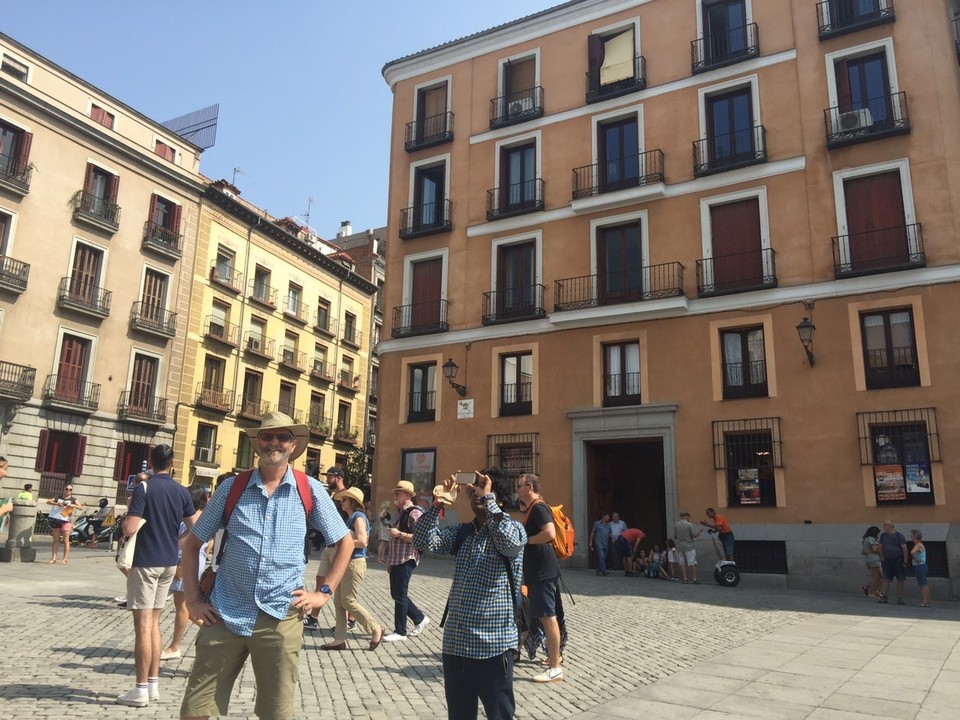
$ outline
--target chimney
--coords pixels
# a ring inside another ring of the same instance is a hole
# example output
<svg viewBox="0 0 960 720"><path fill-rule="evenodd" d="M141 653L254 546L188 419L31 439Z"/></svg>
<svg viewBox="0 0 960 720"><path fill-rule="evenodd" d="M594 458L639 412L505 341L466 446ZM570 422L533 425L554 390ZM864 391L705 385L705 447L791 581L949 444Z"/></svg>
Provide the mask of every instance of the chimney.
<svg viewBox="0 0 960 720"><path fill-rule="evenodd" d="M352 233L352 226L350 220L345 220L341 222L340 229L337 234L337 238L342 238L349 237Z"/></svg>

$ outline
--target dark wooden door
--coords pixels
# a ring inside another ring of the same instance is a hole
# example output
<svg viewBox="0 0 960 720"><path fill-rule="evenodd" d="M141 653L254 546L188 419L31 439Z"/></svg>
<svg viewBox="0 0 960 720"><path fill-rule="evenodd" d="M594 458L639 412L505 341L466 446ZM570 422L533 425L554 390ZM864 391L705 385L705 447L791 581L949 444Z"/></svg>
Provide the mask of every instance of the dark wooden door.
<svg viewBox="0 0 960 720"><path fill-rule="evenodd" d="M909 262L909 253L902 191L899 171L844 180L844 194L847 223L849 257L854 270L875 267L887 267Z"/></svg>
<svg viewBox="0 0 960 720"><path fill-rule="evenodd" d="M99 251L86 245L78 244L76 248L70 282L70 294L76 299L84 301L88 304L92 305L96 303L98 298L100 272L102 255Z"/></svg>
<svg viewBox="0 0 960 720"><path fill-rule="evenodd" d="M626 225L599 229L597 240L597 274L598 301L602 304L624 302L643 299L641 229L638 222Z"/></svg>
<svg viewBox="0 0 960 720"><path fill-rule="evenodd" d="M56 394L59 399L78 402L83 398L83 394L89 345L89 341L68 335L65 335L62 342L57 375Z"/></svg>
<svg viewBox="0 0 960 720"><path fill-rule="evenodd" d="M442 274L443 262L441 257L412 263L412 278L410 326L414 328L428 328L437 327L441 320L441 304Z"/></svg>
<svg viewBox="0 0 960 720"><path fill-rule="evenodd" d="M751 199L711 207L711 219L713 270L713 285L717 291L762 285L764 274L760 227L759 199Z"/></svg>
<svg viewBox="0 0 960 720"><path fill-rule="evenodd" d="M142 355L136 355L134 361L130 393L130 407L136 409L141 414L152 414L157 372L157 359Z"/></svg>
<svg viewBox="0 0 960 720"><path fill-rule="evenodd" d="M144 319L158 326L163 326L163 320L166 298L166 290L167 276L148 269L145 274L141 313Z"/></svg>

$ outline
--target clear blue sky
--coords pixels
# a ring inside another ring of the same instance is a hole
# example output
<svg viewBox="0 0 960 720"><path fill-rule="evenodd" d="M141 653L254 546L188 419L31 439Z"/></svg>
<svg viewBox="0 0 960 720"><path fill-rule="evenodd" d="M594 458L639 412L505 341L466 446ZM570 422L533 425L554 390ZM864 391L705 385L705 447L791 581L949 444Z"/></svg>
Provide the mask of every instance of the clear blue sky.
<svg viewBox="0 0 960 720"><path fill-rule="evenodd" d="M216 145L204 153L200 167L209 178L232 178L234 166L242 169L236 181L245 198L276 216L304 215L313 195L310 223L322 237L333 237L342 220L351 219L355 230L385 225L391 96L380 70L390 60L560 4L561 0L149 0L1 0L0 30L156 121L162 121L219 102L220 116Z"/></svg>

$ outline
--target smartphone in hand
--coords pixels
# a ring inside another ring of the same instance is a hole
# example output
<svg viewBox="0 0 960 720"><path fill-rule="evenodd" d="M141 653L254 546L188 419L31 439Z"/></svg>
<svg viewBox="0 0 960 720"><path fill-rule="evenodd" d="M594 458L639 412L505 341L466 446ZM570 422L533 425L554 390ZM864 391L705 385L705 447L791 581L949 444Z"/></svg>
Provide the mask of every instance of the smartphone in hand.
<svg viewBox="0 0 960 720"><path fill-rule="evenodd" d="M457 472L455 475L455 480L457 484L466 485L473 484L476 477L474 472Z"/></svg>

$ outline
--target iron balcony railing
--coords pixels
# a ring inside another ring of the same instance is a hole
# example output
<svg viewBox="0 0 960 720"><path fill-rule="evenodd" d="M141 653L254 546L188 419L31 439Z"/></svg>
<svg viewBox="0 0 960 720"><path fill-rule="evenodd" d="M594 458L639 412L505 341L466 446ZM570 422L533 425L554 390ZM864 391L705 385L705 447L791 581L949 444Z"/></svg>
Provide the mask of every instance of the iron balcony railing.
<svg viewBox="0 0 960 720"><path fill-rule="evenodd" d="M276 290L267 284L253 279L248 284L248 295L249 299L271 308L276 308L276 302L277 294Z"/></svg>
<svg viewBox="0 0 960 720"><path fill-rule="evenodd" d="M224 265L215 264L210 267L210 280L215 283L236 293L241 291L243 284L243 276L241 272L233 269L232 267Z"/></svg>
<svg viewBox="0 0 960 720"><path fill-rule="evenodd" d="M275 354L275 340L266 337L257 331L248 331L245 335L243 347L246 352L254 354L266 359L273 359Z"/></svg>
<svg viewBox="0 0 960 720"><path fill-rule="evenodd" d="M310 434L320 437L325 438L329 436L332 428L332 419L323 415L322 409L318 408L311 408L308 415L308 419L307 423Z"/></svg>
<svg viewBox="0 0 960 720"><path fill-rule="evenodd" d="M59 283L57 301L59 306L95 315L101 317L107 317L110 313L112 297L112 292L98 287L90 279L79 277L63 277Z"/></svg>
<svg viewBox="0 0 960 720"><path fill-rule="evenodd" d="M629 373L603 373L603 380L604 393L603 402L603 407L613 407L635 405L640 404L640 372L631 372Z"/></svg>
<svg viewBox="0 0 960 720"><path fill-rule="evenodd" d="M832 238L835 272L835 278L849 277L924 267L926 266L921 223L906 225L841 236Z"/></svg>
<svg viewBox="0 0 960 720"><path fill-rule="evenodd" d="M821 40L857 31L869 27L895 21L894 0L824 0L816 5L819 36Z"/></svg>
<svg viewBox="0 0 960 720"><path fill-rule="evenodd" d="M528 415L532 413L532 383L528 382L500 384L500 402L499 415L504 417L511 416Z"/></svg>
<svg viewBox="0 0 960 720"><path fill-rule="evenodd" d="M47 377L42 390L42 401L63 404L95 412L99 406L99 400L101 385L97 383L89 382L71 376L52 374Z"/></svg>
<svg viewBox="0 0 960 720"><path fill-rule="evenodd" d="M766 365L765 359L743 362L728 362L722 364L723 386L723 399L734 399L752 397L764 397L768 396Z"/></svg>
<svg viewBox="0 0 960 720"><path fill-rule="evenodd" d="M27 162L23 162L10 155L6 155L0 154L0 183L10 186L15 190L25 193L29 191L33 167Z"/></svg>
<svg viewBox="0 0 960 720"><path fill-rule="evenodd" d="M335 369L334 365L319 358L314 358L310 371L310 377L328 382L332 382L335 377Z"/></svg>
<svg viewBox="0 0 960 720"><path fill-rule="evenodd" d="M759 55L759 34L756 22L724 32L709 33L691 42L691 53L692 73L695 74L740 62Z"/></svg>
<svg viewBox="0 0 960 720"><path fill-rule="evenodd" d="M452 230L452 202L448 199L437 202L424 203L410 207L401 210L399 235L401 239L409 239Z"/></svg>
<svg viewBox="0 0 960 720"><path fill-rule="evenodd" d="M517 183L487 190L487 207L486 216L489 221L532 212L542 211L544 207L544 183L541 177Z"/></svg>
<svg viewBox="0 0 960 720"><path fill-rule="evenodd" d="M315 318L314 329L324 334L332 336L336 334L337 320L330 317L329 310L325 308L322 308L317 311Z"/></svg>
<svg viewBox="0 0 960 720"><path fill-rule="evenodd" d="M298 299L288 297L285 301L284 311L284 315L300 323L306 324L310 315L309 306Z"/></svg>
<svg viewBox="0 0 960 720"><path fill-rule="evenodd" d="M915 347L909 346L865 351L866 378L866 385L868 389L882 389L887 388L920 386L920 378Z"/></svg>
<svg viewBox="0 0 960 720"><path fill-rule="evenodd" d="M342 338L344 342L355 347L360 347L361 343L361 338L362 336L360 327L357 325L352 325L344 324Z"/></svg>
<svg viewBox="0 0 960 720"><path fill-rule="evenodd" d="M495 129L523 122L544 116L544 91L540 85L530 88L495 98L490 101L490 128Z"/></svg>
<svg viewBox="0 0 960 720"><path fill-rule="evenodd" d="M342 389L354 392L360 389L360 376L353 374L349 369L341 369L338 376L337 385Z"/></svg>
<svg viewBox="0 0 960 720"><path fill-rule="evenodd" d="M451 111L427 117L406 124L404 150L409 152L434 146L448 142L453 140L454 115Z"/></svg>
<svg viewBox="0 0 960 720"><path fill-rule="evenodd" d="M715 135L693 142L694 176L699 177L761 163L767 161L765 130L764 125L757 125L751 128L745 128L729 133Z"/></svg>
<svg viewBox="0 0 960 720"><path fill-rule="evenodd" d="M772 247L756 251L706 258L697 260L698 295L701 297L751 291L776 287L777 283L775 268L775 253Z"/></svg>
<svg viewBox="0 0 960 720"><path fill-rule="evenodd" d="M26 291L28 284L30 265L23 262L7 256L0 256L0 287L18 293Z"/></svg>
<svg viewBox="0 0 960 720"><path fill-rule="evenodd" d="M78 191L74 203L74 218L92 220L99 226L108 228L114 231L118 229L120 219L121 209L115 202L92 193L84 191Z"/></svg>
<svg viewBox="0 0 960 720"><path fill-rule="evenodd" d="M612 158L604 162L573 169L573 184L572 199L575 200L610 192L657 183L664 183L664 154L659 148L634 155Z"/></svg>
<svg viewBox="0 0 960 720"><path fill-rule="evenodd" d="M196 393L196 404L202 407L224 413L230 412L234 406L234 391L230 390L226 390L221 386L208 386L203 381L197 384Z"/></svg>
<svg viewBox="0 0 960 720"><path fill-rule="evenodd" d="M238 415L244 418L258 421L270 411L270 403L261 399L260 397L246 396L241 398L238 404Z"/></svg>
<svg viewBox="0 0 960 720"><path fill-rule="evenodd" d="M235 347L239 344L240 333L240 329L239 325L227 322L221 317L213 315L208 315L204 321L204 337Z"/></svg>
<svg viewBox="0 0 960 720"><path fill-rule="evenodd" d="M304 372L307 368L306 357L306 353L289 347L282 347L277 357L277 361L281 366L299 372Z"/></svg>
<svg viewBox="0 0 960 720"><path fill-rule="evenodd" d="M350 425L338 424L334 430L334 441L349 444L356 444L359 433L359 427L355 425Z"/></svg>
<svg viewBox="0 0 960 720"><path fill-rule="evenodd" d="M850 103L838 105L824 110L827 144L828 148L836 148L868 141L880 138L911 133L911 128L905 91L901 91L869 99L861 103L862 107L854 109Z"/></svg>
<svg viewBox="0 0 960 720"><path fill-rule="evenodd" d="M450 327L447 320L448 300L440 299L435 301L405 305L394 307L391 334L392 338L397 338L442 332L446 332Z"/></svg>
<svg viewBox="0 0 960 720"><path fill-rule="evenodd" d="M152 302L137 301L133 303L130 314L130 328L165 336L172 337L176 336L177 315Z"/></svg>
<svg viewBox="0 0 960 720"><path fill-rule="evenodd" d="M36 375L36 370L31 367L5 361L0 361L0 397L25 401L30 399L33 393Z"/></svg>
<svg viewBox="0 0 960 720"><path fill-rule="evenodd" d="M436 395L435 391L425 391L421 392L409 392L408 405L407 422L413 423L420 422L433 422L435 419L435 405Z"/></svg>
<svg viewBox="0 0 960 720"><path fill-rule="evenodd" d="M626 77L603 83L603 75L600 67L590 69L586 74L586 99L587 104L617 97L644 89L646 85L645 68L645 60L643 56L637 56L632 59L632 74L622 73ZM625 64L616 65L617 69L626 69Z"/></svg>
<svg viewBox="0 0 960 720"><path fill-rule="evenodd" d="M136 391L122 391L116 412L120 418L142 420L157 423L166 423L167 398L149 395Z"/></svg>
<svg viewBox="0 0 960 720"><path fill-rule="evenodd" d="M182 251L182 234L157 223L147 221L144 226L143 245L144 249L152 249L171 257L180 258Z"/></svg>
<svg viewBox="0 0 960 720"><path fill-rule="evenodd" d="M546 316L543 301L545 287L541 284L530 285L483 293L482 308L482 324L487 325L500 323L542 318Z"/></svg>
<svg viewBox="0 0 960 720"><path fill-rule="evenodd" d="M639 273L628 272L592 275L555 280L554 311L576 310L600 306L683 296L683 266L677 262L642 267Z"/></svg>

